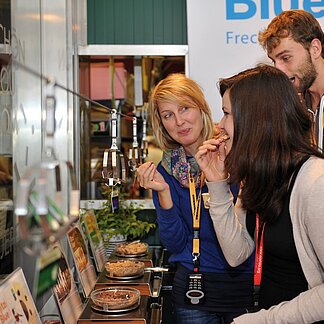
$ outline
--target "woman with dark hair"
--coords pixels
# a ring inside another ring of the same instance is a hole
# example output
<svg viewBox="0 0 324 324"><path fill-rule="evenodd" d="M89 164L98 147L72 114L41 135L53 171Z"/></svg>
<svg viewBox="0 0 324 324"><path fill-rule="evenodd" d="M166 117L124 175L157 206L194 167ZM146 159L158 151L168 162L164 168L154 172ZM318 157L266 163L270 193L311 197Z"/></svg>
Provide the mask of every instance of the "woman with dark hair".
<svg viewBox="0 0 324 324"><path fill-rule="evenodd" d="M203 143L195 157L206 178L210 197L210 212L221 248L229 264L236 266L243 262L256 250L254 277L256 312L243 315L234 319L234 324L243 323L312 323L324 319L324 246L323 242L324 224L324 155L312 143L312 125L308 115L301 105L296 91L289 79L282 71L270 66L259 66L219 82L224 116L219 125L225 135L221 139L209 139ZM228 185L229 174L232 181L242 184L238 200L234 208Z"/></svg>
<svg viewBox="0 0 324 324"><path fill-rule="evenodd" d="M219 245L208 210L202 201L202 195L207 192L206 184L194 156L202 142L214 136L214 124L209 106L204 97L202 90L196 82L182 74L171 74L157 84L151 95L149 109L153 131L156 139L163 152L162 160L157 166L150 162L146 162L138 168L137 174L140 185L147 189L152 189L155 208L157 213L160 237L163 245L171 254L169 261L177 267L172 289L173 302L177 324L210 324L231 323L234 317L244 313L253 303L252 297L253 285L253 255L244 263L237 267L231 267L227 262Z"/></svg>

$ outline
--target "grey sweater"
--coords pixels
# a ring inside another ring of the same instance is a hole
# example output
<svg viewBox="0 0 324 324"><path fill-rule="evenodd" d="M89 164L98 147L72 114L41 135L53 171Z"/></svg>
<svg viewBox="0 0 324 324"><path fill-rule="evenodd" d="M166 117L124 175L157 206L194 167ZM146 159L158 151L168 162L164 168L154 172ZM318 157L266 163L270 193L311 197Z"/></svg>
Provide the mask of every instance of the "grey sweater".
<svg viewBox="0 0 324 324"><path fill-rule="evenodd" d="M289 207L293 229L294 240L303 271L308 283L309 289L290 301L280 303L267 310L261 310L255 313L245 314L235 319L235 324L285 324L290 323L294 324L311 323L324 319L324 160L312 156L302 167L298 174L292 193ZM218 239L226 259L231 266L237 266L247 259L255 249L254 242L248 233L245 224L246 211L242 209L239 199L234 208L230 191L226 180L217 182L207 182L210 196L210 212Z"/></svg>

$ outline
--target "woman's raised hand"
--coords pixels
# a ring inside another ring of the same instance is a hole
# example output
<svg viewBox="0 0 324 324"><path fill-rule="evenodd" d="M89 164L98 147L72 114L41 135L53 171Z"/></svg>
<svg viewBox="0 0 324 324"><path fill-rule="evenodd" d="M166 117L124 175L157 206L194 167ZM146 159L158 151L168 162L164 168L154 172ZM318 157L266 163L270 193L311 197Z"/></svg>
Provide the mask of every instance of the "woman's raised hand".
<svg viewBox="0 0 324 324"><path fill-rule="evenodd" d="M210 139L206 141L199 147L198 151L195 156L195 158L202 171L203 171L207 180L211 182L216 181L223 180L227 178L228 174L225 168L225 163L224 163L226 156L226 146L223 138L219 138L217 139Z"/></svg>
<svg viewBox="0 0 324 324"><path fill-rule="evenodd" d="M151 189L160 192L164 191L169 188L169 186L165 181L162 175L157 171L156 167L153 162L145 162L145 163L138 167L137 170L137 178L139 182L140 186L141 186L146 189Z"/></svg>

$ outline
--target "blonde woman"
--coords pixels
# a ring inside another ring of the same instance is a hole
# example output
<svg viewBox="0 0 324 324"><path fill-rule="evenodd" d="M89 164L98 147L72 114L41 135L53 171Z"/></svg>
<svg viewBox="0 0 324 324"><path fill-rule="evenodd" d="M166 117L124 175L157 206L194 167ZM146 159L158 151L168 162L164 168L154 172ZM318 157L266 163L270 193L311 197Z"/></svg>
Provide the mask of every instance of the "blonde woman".
<svg viewBox="0 0 324 324"><path fill-rule="evenodd" d="M173 302L177 324L209 324L230 323L234 317L245 312L252 304L252 266L251 259L238 267L232 267L226 262L218 242L208 210L204 204L195 203L195 198L199 201L199 193L207 193L207 188L200 169L194 157L200 145L214 135L214 126L210 109L198 84L194 81L181 74L173 74L160 81L153 91L150 101L150 113L153 131L160 148L164 151L161 162L156 166L152 162L148 162L139 167L138 174L140 185L153 191L153 199L157 212L160 237L164 246L171 254L169 262L174 263L177 268L173 285ZM193 214L200 218L199 230L194 230ZM189 285L195 280L202 281L202 286ZM199 249L197 254L197 246L193 247L193 239L195 235L195 243L199 239ZM200 208L193 208L192 205L200 205Z"/></svg>

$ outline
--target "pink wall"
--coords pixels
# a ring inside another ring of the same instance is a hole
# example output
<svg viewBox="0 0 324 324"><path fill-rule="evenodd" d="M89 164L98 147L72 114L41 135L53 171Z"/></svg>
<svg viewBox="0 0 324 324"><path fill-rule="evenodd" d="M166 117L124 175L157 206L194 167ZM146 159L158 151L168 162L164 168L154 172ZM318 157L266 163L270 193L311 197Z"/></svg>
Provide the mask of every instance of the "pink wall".
<svg viewBox="0 0 324 324"><path fill-rule="evenodd" d="M111 89L110 71L109 62L105 63L91 63L90 68L90 98L94 100L104 100L112 98ZM115 99L120 99L125 98L126 84L126 71L123 63L115 63L114 91Z"/></svg>

